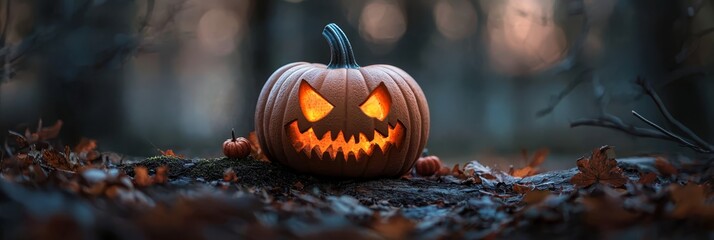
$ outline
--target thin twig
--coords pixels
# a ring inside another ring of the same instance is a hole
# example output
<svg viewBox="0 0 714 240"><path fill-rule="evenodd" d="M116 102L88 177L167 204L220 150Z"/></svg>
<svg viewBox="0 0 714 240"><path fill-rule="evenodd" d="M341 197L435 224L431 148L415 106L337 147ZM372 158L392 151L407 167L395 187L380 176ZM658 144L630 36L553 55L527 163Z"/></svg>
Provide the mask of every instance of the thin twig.
<svg viewBox="0 0 714 240"><path fill-rule="evenodd" d="M148 25L149 22L152 17L155 5L155 0L147 0L147 10L144 17L139 29L139 34L143 34Z"/></svg>
<svg viewBox="0 0 714 240"><path fill-rule="evenodd" d="M634 125L624 123L621 119L613 115L603 112L601 117L590 119L582 119L571 122L570 127L585 126L593 126L609 128L624 132L634 136L661 139L679 143L684 145L696 151L703 153L713 153L714 151L711 146L674 118L672 116L666 108L659 97L644 79L638 77L637 82L643 89L646 95L650 96L657 106L660 111L670 123L689 136L694 139L695 143L670 131L656 124L642 116L633 110L632 113L638 118L656 129L635 127Z"/></svg>
<svg viewBox="0 0 714 240"><path fill-rule="evenodd" d="M586 77L588 76L592 76L590 73L593 71L590 69L586 69L579 73L577 77L573 80L568 83L568 85L557 94L551 98L550 102L548 106L536 112L536 117L541 117L551 113L558 104L570 93L579 85L583 82L588 79L592 79L592 77Z"/></svg>
<svg viewBox="0 0 714 240"><path fill-rule="evenodd" d="M570 127L586 126L590 126L603 127L618 130L629 134L634 136L641 137L661 139L666 140L670 140L670 137L657 131L651 129L638 127L628 124L624 124L620 121L613 121L609 119L601 117L601 118L575 120L570 123Z"/></svg>
<svg viewBox="0 0 714 240"><path fill-rule="evenodd" d="M578 62L577 61L583 49L591 28L589 18L585 12L583 0L577 0L569 6L575 7L573 9L569 9L569 15L571 16L582 15L583 19L582 20L580 32L575 41L567 49L564 58L551 66L544 74L555 75L560 74L574 69ZM573 81L569 82L567 86L556 95L552 97L548 105L544 108L536 112L536 117L541 117L551 113L558 104L580 84L586 80L583 76L592 71L590 69L586 69L581 72L578 75Z"/></svg>
<svg viewBox="0 0 714 240"><path fill-rule="evenodd" d="M652 88L650 84L643 78L638 77L637 82L644 90L647 95L653 100L656 105L658 109L668 122L675 126L678 130L682 132L692 139L700 146L705 150L709 152L714 152L714 147L705 141L697 135L691 130L672 116L666 108L663 103L661 99L658 95Z"/></svg>
<svg viewBox="0 0 714 240"><path fill-rule="evenodd" d="M53 167L42 163L38 163L39 166L46 169L48 171L55 171L73 175L77 173L74 171L66 170Z"/></svg>
<svg viewBox="0 0 714 240"><path fill-rule="evenodd" d="M632 110L631 113L644 122L670 137L672 141L680 142L680 143L697 151L705 153L710 152L698 146L693 144L682 137L679 136L669 131L649 120L637 113L636 111Z"/></svg>
<svg viewBox="0 0 714 240"><path fill-rule="evenodd" d="M5 20L3 24L2 31L0 34L0 44L3 44L0 47L5 47L6 43L6 38L8 30L10 19L10 14L11 0L5 0L5 4L4 9L5 7L5 12L4 17L5 15Z"/></svg>
<svg viewBox="0 0 714 240"><path fill-rule="evenodd" d="M710 74L710 70L713 67L701 66L684 66L676 69L666 75L656 81L656 87L660 89L670 84L671 83L686 77L697 76L702 76Z"/></svg>

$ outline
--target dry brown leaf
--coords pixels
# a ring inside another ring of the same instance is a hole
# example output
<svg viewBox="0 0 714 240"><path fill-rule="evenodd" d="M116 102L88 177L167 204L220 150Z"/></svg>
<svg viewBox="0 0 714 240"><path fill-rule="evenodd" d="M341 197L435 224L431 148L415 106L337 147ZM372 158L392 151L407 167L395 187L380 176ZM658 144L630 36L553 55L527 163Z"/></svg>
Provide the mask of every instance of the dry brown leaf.
<svg viewBox="0 0 714 240"><path fill-rule="evenodd" d="M513 186L512 187L514 192L521 194L524 194L533 191L533 188L530 186L518 184L513 184Z"/></svg>
<svg viewBox="0 0 714 240"><path fill-rule="evenodd" d="M87 152L91 151L96 150L97 145L96 140L88 138L84 138L84 136L76 146L75 145L74 152L79 153L83 152Z"/></svg>
<svg viewBox="0 0 714 240"><path fill-rule="evenodd" d="M663 176L672 176L678 174L678 170L673 165L663 158L659 157L657 158L656 158L654 166Z"/></svg>
<svg viewBox="0 0 714 240"><path fill-rule="evenodd" d="M56 138L58 136L63 124L63 120L57 120L54 125L39 129L41 130L37 133L39 137L39 140L44 140Z"/></svg>
<svg viewBox="0 0 714 240"><path fill-rule="evenodd" d="M379 219L374 221L372 228L386 239L407 239L413 230L415 229L416 225L412 220L408 219L399 213L398 213L393 216L386 218ZM380 218L378 215L379 213L375 212L376 218Z"/></svg>
<svg viewBox="0 0 714 240"><path fill-rule="evenodd" d="M138 166L134 168L134 175L135 173L134 180L134 184L137 186L144 187L148 186L152 184L152 180L149 175L148 173L148 169L142 166Z"/></svg>
<svg viewBox="0 0 714 240"><path fill-rule="evenodd" d="M254 159L262 161L270 161L264 153L261 148L259 144L259 140L256 135L255 131L251 131L248 136L248 139L251 144L251 154L250 154Z"/></svg>
<svg viewBox="0 0 714 240"><path fill-rule="evenodd" d="M36 132L32 133L28 127L25 131L25 137L28 142L32 143L45 140L52 139L58 136L59 133L63 124L63 120L57 120L54 125L48 127L42 128L42 121L40 118Z"/></svg>
<svg viewBox="0 0 714 240"><path fill-rule="evenodd" d="M223 181L228 182L236 182L238 179L237 175L233 169L232 168L228 168L224 170L223 177Z"/></svg>
<svg viewBox="0 0 714 240"><path fill-rule="evenodd" d="M623 208L623 201L619 197L613 196L615 193L607 193L603 195L597 196L582 197L582 202L586 208L584 219L587 224L597 227L607 229L614 229L621 228L636 223L639 218L639 214L628 211Z"/></svg>
<svg viewBox="0 0 714 240"><path fill-rule="evenodd" d="M47 165L56 169L67 170L69 171L74 170L74 167L72 166L64 155L58 151L54 149L46 149L42 151L42 158Z"/></svg>
<svg viewBox="0 0 714 240"><path fill-rule="evenodd" d="M105 196L111 199L113 199L117 197L118 196L120 187L116 185L115 185L108 187L105 191Z"/></svg>
<svg viewBox="0 0 714 240"><path fill-rule="evenodd" d="M107 183L103 181L96 183L89 186L86 186L81 188L83 193L86 194L90 196L99 196L104 194Z"/></svg>
<svg viewBox="0 0 714 240"><path fill-rule="evenodd" d="M177 154L176 155L172 149L168 149L164 151L165 150L158 149L162 156L169 157L181 158L185 158L185 156L183 155Z"/></svg>
<svg viewBox="0 0 714 240"><path fill-rule="evenodd" d="M688 183L686 186L674 185L670 186L671 192L671 196L675 204L675 207L671 214L674 218L686 218L692 216L697 216L709 218L714 218L714 206L706 203L707 198L703 187L693 183Z"/></svg>
<svg viewBox="0 0 714 240"><path fill-rule="evenodd" d="M303 190L304 189L304 185L299 181L298 181L294 183L293 186L295 188L299 190Z"/></svg>
<svg viewBox="0 0 714 240"><path fill-rule="evenodd" d="M463 171L460 169L459 164L455 164L452 169L451 172L451 174L455 177L462 179L465 179L466 177Z"/></svg>
<svg viewBox="0 0 714 240"><path fill-rule="evenodd" d="M586 187L596 183L606 184L615 187L621 187L627 182L627 178L622 174L622 170L617 165L617 161L611 156L615 153L607 152L612 149L608 146L604 146L594 150L590 158L582 158L577 161L577 165L580 172L572 177L571 182L578 187Z"/></svg>
<svg viewBox="0 0 714 240"><path fill-rule="evenodd" d="M521 201L527 204L528 205L533 205L541 202L551 195L551 192L547 190L532 190L534 191L527 192L523 197Z"/></svg>
<svg viewBox="0 0 714 240"><path fill-rule="evenodd" d="M544 148L545 149L540 149L536 151L532 158L525 167L516 169L511 169L508 174L515 177L525 177L534 175L538 173L538 167L545 161L548 154L549 154L549 150ZM522 152L524 159L528 160L527 152L528 151L524 150Z"/></svg>
<svg viewBox="0 0 714 240"><path fill-rule="evenodd" d="M168 181L168 166L165 165L157 167L155 177L154 175L153 181L154 183L159 184L166 184Z"/></svg>
<svg viewBox="0 0 714 240"><path fill-rule="evenodd" d="M651 172L647 173L641 173L639 178L638 183L643 184L650 184L654 183L657 178L657 176L655 173Z"/></svg>
<svg viewBox="0 0 714 240"><path fill-rule="evenodd" d="M26 137L20 134L13 131L8 131L11 137L12 136L14 140L17 145L17 149L23 149L29 146L28 139L27 141Z"/></svg>
<svg viewBox="0 0 714 240"><path fill-rule="evenodd" d="M87 138L82 138L79 143L75 146L74 151L80 160L84 161L85 162L92 162L98 159L101 155L96 149L97 145L96 140Z"/></svg>
<svg viewBox="0 0 714 240"><path fill-rule="evenodd" d="M444 176L449 175L449 174L451 171L448 167L444 166L443 165L437 173L438 176Z"/></svg>

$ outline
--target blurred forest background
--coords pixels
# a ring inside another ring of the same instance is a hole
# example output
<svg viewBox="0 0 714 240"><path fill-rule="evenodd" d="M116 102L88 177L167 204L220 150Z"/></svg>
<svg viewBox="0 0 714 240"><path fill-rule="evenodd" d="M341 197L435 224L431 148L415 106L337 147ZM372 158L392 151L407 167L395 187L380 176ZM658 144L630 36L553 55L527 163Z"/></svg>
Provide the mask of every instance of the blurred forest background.
<svg viewBox="0 0 714 240"><path fill-rule="evenodd" d="M0 130L23 130L41 118L47 126L63 120L62 139L73 145L83 137L97 139L101 149L137 156L158 155L156 148L171 149L191 157L220 156L220 145L234 127L241 136L252 132L255 103L262 85L272 72L284 64L297 61L329 63L329 48L320 32L327 23L334 22L341 26L351 40L358 63L364 66L381 63L397 66L411 74L425 91L431 110L431 133L427 148L448 162L462 162L473 159L506 165L518 159L520 149L550 148L552 158L571 161L603 143L616 146L619 155L665 152L693 153L670 142L632 137L616 130L586 126L570 128L572 120L610 114L638 126L646 126L629 113L633 109L659 124L665 121L634 82L638 75L650 81L674 116L711 143L714 139L714 1L708 0L379 0L354 1L336 0L1 0L0 5L0 78Z"/></svg>

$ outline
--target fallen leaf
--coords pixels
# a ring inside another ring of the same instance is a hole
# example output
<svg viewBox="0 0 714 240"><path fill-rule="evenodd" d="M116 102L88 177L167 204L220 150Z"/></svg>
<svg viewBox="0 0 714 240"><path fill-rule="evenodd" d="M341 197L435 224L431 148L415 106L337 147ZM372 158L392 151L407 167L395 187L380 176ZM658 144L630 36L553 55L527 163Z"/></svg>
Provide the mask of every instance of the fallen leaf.
<svg viewBox="0 0 714 240"><path fill-rule="evenodd" d="M622 170L617 165L617 161L612 157L614 154L609 146L605 146L594 150L590 158L582 158L577 161L577 165L580 172L572 177L571 182L578 187L587 187L596 183L606 184L615 187L621 187L627 182L627 178L622 174Z"/></svg>
<svg viewBox="0 0 714 240"><path fill-rule="evenodd" d="M254 159L262 161L270 161L264 153L261 148L259 144L259 141L255 132L256 131L251 131L248 136L248 139L251 144L251 154L250 154Z"/></svg>
<svg viewBox="0 0 714 240"><path fill-rule="evenodd" d="M37 133L39 137L39 140L46 140L55 138L58 136L61 129L63 125L63 121L61 120L57 120L54 125L53 125L49 127L41 128L39 132Z"/></svg>
<svg viewBox="0 0 714 240"><path fill-rule="evenodd" d="M164 151L160 149L158 149L162 156L169 157L181 158L185 158L185 156L183 155L177 154L176 155L172 149L168 149Z"/></svg>
<svg viewBox="0 0 714 240"><path fill-rule="evenodd" d="M32 133L28 127L25 131L25 138L31 143L51 139L57 137L60 131L63 124L63 120L57 120L53 126L42 128L42 121L40 118L36 132Z"/></svg>
<svg viewBox="0 0 714 240"><path fill-rule="evenodd" d="M675 185L671 185L670 192L672 199L675 204L675 207L671 214L674 218L686 218L690 216L697 216L710 218L714 218L714 206L706 203L707 198L703 187L690 182L686 186Z"/></svg>
<svg viewBox="0 0 714 240"><path fill-rule="evenodd" d="M72 166L64 155L58 151L54 149L44 149L46 150L42 150L42 159L47 165L56 169L67 170L74 170L74 167Z"/></svg>
<svg viewBox="0 0 714 240"><path fill-rule="evenodd" d="M501 176L504 174L502 173L497 172L489 167L486 166L477 161L472 161L468 163L467 163L464 168L465 172L467 172L466 176L479 176L485 179L490 180L496 180L501 181L504 179L502 179L497 176Z"/></svg>
<svg viewBox="0 0 714 240"><path fill-rule="evenodd" d="M87 152L95 150L97 146L96 140L88 138L84 138L84 136L76 146L75 145L74 152L79 153L83 152Z"/></svg>
<svg viewBox="0 0 714 240"><path fill-rule="evenodd" d="M134 184L137 186L145 187L151 185L152 181L148 173L148 169L142 166L138 166L134 168L134 175L135 173L134 180Z"/></svg>
<svg viewBox="0 0 714 240"><path fill-rule="evenodd" d="M161 184L166 184L168 181L168 166L165 165L157 167L155 177L154 175L153 181L154 183Z"/></svg>
<svg viewBox="0 0 714 240"><path fill-rule="evenodd" d="M299 190L303 190L304 189L304 185L299 181L298 181L294 183L293 186L294 187Z"/></svg>
<svg viewBox="0 0 714 240"><path fill-rule="evenodd" d="M618 229L637 223L640 216L640 214L626 210L623 206L623 200L618 196L617 192L611 189L605 188L605 194L593 196L584 196L581 200L586 209L584 216L584 220L589 225L604 229Z"/></svg>
<svg viewBox="0 0 714 240"><path fill-rule="evenodd" d="M530 186L518 184L513 184L513 186L512 187L514 192L521 194L525 194L529 192L533 191L533 188Z"/></svg>
<svg viewBox="0 0 714 240"><path fill-rule="evenodd" d="M224 170L223 177L223 181L228 182L235 182L238 180L237 175L233 169L232 168L228 168Z"/></svg>
<svg viewBox="0 0 714 240"><path fill-rule="evenodd" d="M534 191L527 192L523 197L521 201L527 204L528 205L533 205L541 202L551 195L551 192L546 190L532 190Z"/></svg>
<svg viewBox="0 0 714 240"><path fill-rule="evenodd" d="M29 144L26 138L22 135L18 133L12 131L8 131L8 133L12 136L15 141L15 142L17 145L17 149L23 149L29 146Z"/></svg>
<svg viewBox="0 0 714 240"><path fill-rule="evenodd" d="M548 149L539 149L533 156L531 160L528 163L528 165L522 168L515 169L511 169L509 172L510 175L514 177L524 177L531 176L537 174L539 166L545 161L549 151ZM526 150L523 150L522 153L524 155L524 159L528 159Z"/></svg>
<svg viewBox="0 0 714 240"><path fill-rule="evenodd" d="M375 215L377 219L372 226L372 228L386 239L408 239L411 232L415 229L416 225L412 220L408 219L398 212L393 216L385 218L379 217L379 213L375 211Z"/></svg>
<svg viewBox="0 0 714 240"><path fill-rule="evenodd" d="M450 169L448 167L444 166L443 165L437 173L438 176L444 176L449 175L450 171Z"/></svg>
<svg viewBox="0 0 714 240"><path fill-rule="evenodd" d="M463 179L467 178L466 177L463 171L460 169L459 164L455 164L452 169L451 172L451 174L455 177Z"/></svg>
<svg viewBox="0 0 714 240"><path fill-rule="evenodd" d="M79 143L75 146L74 151L79 159L85 162L92 162L100 158L101 154L96 150L97 145L96 140L87 138L82 138Z"/></svg>
<svg viewBox="0 0 714 240"><path fill-rule="evenodd" d="M657 176L655 173L651 172L647 173L641 173L639 178L638 183L643 184L650 184L654 183L657 178Z"/></svg>
<svg viewBox="0 0 714 240"><path fill-rule="evenodd" d="M678 170L673 165L663 158L659 157L655 160L655 168L664 176L670 176L678 174Z"/></svg>

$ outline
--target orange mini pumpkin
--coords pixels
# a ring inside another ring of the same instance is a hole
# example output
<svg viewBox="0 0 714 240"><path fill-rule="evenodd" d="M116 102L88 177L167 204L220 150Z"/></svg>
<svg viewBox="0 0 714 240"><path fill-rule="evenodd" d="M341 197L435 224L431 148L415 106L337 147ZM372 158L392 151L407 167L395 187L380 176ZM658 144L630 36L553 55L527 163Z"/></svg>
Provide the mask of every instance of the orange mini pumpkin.
<svg viewBox="0 0 714 240"><path fill-rule="evenodd" d="M431 155L433 156L427 156L419 158L416 163L415 166L416 173L421 176L427 177L435 174L440 170L442 169L442 165L440 159L436 156Z"/></svg>
<svg viewBox="0 0 714 240"><path fill-rule="evenodd" d="M277 70L264 85L258 100L255 117L256 131L261 147L269 158L302 172L341 177L361 177L400 176L411 169L426 143L429 131L429 109L423 92L411 76L399 68L387 65L376 65L361 67L356 63L350 43L342 30L336 24L328 24L323 31L331 50L331 60L328 65L299 62L286 65Z"/></svg>
<svg viewBox="0 0 714 240"><path fill-rule="evenodd" d="M243 158L247 157L250 153L251 149L251 145L249 141L245 138L241 137L236 138L235 135L234 130L231 130L232 138L226 140L223 144L223 152L226 157L231 158Z"/></svg>

